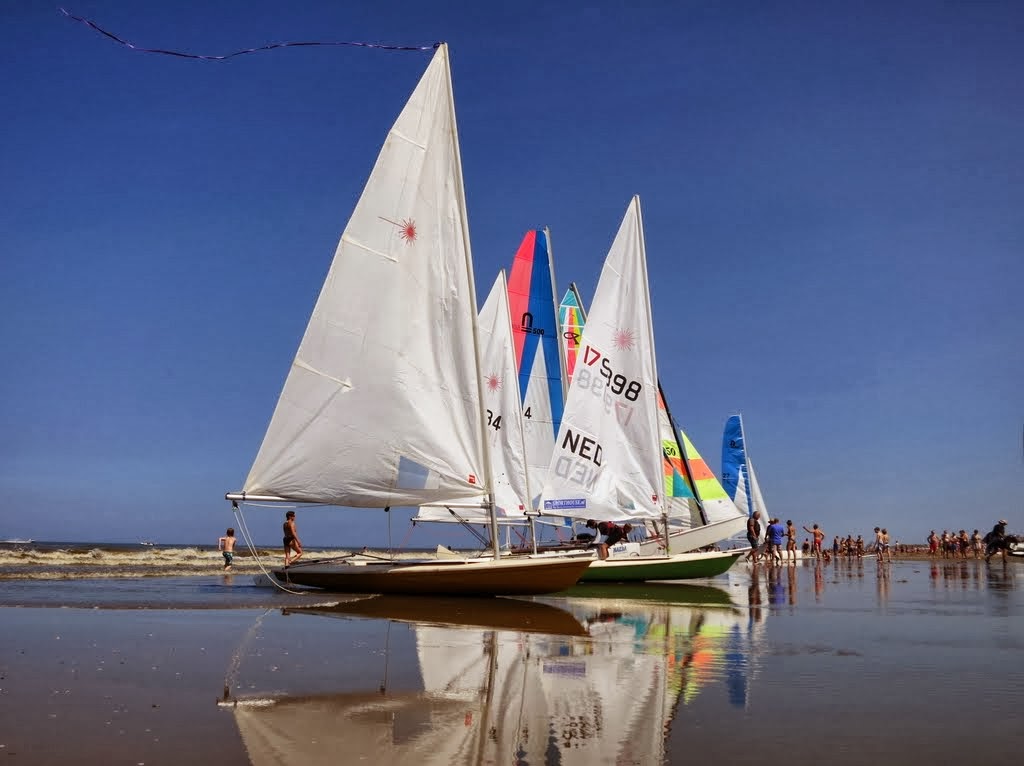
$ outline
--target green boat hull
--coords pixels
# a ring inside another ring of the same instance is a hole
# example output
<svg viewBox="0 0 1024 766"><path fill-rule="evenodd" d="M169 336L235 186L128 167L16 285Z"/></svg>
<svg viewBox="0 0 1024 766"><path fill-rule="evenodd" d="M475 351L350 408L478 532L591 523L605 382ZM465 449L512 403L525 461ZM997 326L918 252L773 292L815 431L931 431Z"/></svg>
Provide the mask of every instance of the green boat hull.
<svg viewBox="0 0 1024 766"><path fill-rule="evenodd" d="M642 582L654 580L679 580L709 578L725 573L745 551L744 550L703 554L684 554L668 558L629 558L619 560L613 559L593 563L584 572L580 580L583 583L606 582Z"/></svg>

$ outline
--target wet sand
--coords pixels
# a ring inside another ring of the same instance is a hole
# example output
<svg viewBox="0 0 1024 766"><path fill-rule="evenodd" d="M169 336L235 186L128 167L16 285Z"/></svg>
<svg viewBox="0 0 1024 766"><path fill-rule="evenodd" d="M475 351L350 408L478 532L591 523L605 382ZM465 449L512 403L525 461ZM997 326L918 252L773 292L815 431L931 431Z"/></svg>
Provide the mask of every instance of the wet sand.
<svg viewBox="0 0 1024 766"><path fill-rule="evenodd" d="M219 677L223 678L239 639L254 619L249 611L108 610L4 608L0 612L5 634L0 659L0 749L6 764L173 764L196 758L221 766L250 763L231 716L218 714Z"/></svg>
<svg viewBox="0 0 1024 766"><path fill-rule="evenodd" d="M354 613L302 609L310 600L289 600L235 583L226 595L223 581L210 577L186 609L160 596L160 577L135 584L132 597L144 600L146 586L158 608L0 608L4 637L0 650L0 753L8 764L174 764L197 759L219 765L279 763L387 763L391 747L399 763L466 763L417 742L452 742L487 715L495 715L481 746L496 747L493 763L525 763L573 763L585 749L572 737L614 736L605 761L588 754L589 763L650 763L661 746L666 764L695 762L818 764L904 763L1017 759L1024 740L1018 723L1024 698L1024 565L905 560L880 567L869 558L835 566L740 567L709 584L731 604L685 589L675 604L662 588L622 598L588 589L532 600L572 616L587 634L574 635L545 612L523 608L522 626L480 611L479 618L423 629L418 615L389 614L390 606ZM525 678L536 671L538 684L479 682L460 665L488 640L495 642L480 659L513 657ZM501 728L510 717L543 706L544 694L586 681L588 693L565 696L543 719L510 730L523 741L502 750ZM274 725L252 734L269 700L302 740L275 751ZM649 690L661 682L665 737L660 739ZM66 585L82 589L81 603L102 600L103 582ZM537 750L538 730L565 733ZM440 657L454 663L451 678L439 682ZM411 708L408 695L431 702L425 710ZM340 726L342 721L365 726L366 737ZM602 726L578 727L589 716ZM332 716L318 724L315 710ZM653 736L647 751L638 743Z"/></svg>

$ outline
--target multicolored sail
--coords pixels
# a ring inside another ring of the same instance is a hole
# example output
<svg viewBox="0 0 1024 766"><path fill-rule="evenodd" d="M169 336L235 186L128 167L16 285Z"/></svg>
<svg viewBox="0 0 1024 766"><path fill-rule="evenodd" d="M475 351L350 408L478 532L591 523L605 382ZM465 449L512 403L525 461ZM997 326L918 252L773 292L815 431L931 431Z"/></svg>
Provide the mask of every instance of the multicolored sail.
<svg viewBox="0 0 1024 766"><path fill-rule="evenodd" d="M683 452L679 443L660 385L658 385L658 420L663 455L664 491L667 513L675 525L688 529L703 524L699 503L688 478Z"/></svg>
<svg viewBox="0 0 1024 766"><path fill-rule="evenodd" d="M559 307L559 318L561 333L561 342L565 364L565 375L567 387L571 382L584 326L586 322L586 313L575 282L572 282L566 292Z"/></svg>
<svg viewBox="0 0 1024 766"><path fill-rule="evenodd" d="M555 308L554 278L548 230L535 230L527 232L515 256L508 283L508 291L516 359L523 412L524 434L531 487L538 493L545 482L556 438L562 419L565 396L558 323Z"/></svg>
<svg viewBox="0 0 1024 766"><path fill-rule="evenodd" d="M689 470L689 475L694 484L694 490L703 512L704 523L711 524L736 518L740 512L697 449L686 434L680 430L680 435L683 442L683 449Z"/></svg>

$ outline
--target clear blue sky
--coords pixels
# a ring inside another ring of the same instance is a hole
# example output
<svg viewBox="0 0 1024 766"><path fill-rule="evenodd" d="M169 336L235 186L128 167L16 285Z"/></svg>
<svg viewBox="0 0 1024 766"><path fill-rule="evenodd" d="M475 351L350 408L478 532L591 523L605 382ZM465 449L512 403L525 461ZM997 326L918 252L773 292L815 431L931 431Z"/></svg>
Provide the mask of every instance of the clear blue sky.
<svg viewBox="0 0 1024 766"><path fill-rule="evenodd" d="M769 510L800 525L820 522L829 535L887 526L898 540L922 540L931 528L987 528L1002 515L1024 532L1024 342L1024 138L1024 4L1016 2L842 2L458 3L212 1L193 4L82 0L66 7L139 45L213 54L284 40L449 41L478 288L485 291L529 227L551 226L559 289L574 279L589 297L630 196L639 193L644 209L659 369L674 414L716 471L724 420L741 410ZM215 64L133 52L58 14L56 3L28 1L0 6L0 93L5 125L0 150L0 535L62 540L212 542L234 518L222 494L242 486L340 235L387 131L431 55L333 47L283 49ZM386 538L382 513L301 510L300 529L308 544L381 544ZM404 518L394 518L393 539L413 546L464 540L437 527L408 534ZM252 509L246 517L259 542L278 542L282 512Z"/></svg>

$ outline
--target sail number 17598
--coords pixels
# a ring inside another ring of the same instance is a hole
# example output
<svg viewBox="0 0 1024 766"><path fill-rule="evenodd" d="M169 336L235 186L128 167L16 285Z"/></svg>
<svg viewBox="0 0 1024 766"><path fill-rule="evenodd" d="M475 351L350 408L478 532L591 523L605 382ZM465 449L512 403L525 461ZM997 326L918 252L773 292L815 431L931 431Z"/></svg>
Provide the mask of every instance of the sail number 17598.
<svg viewBox="0 0 1024 766"><path fill-rule="evenodd" d="M609 359L588 344L583 350L583 363L591 368L600 361L598 372L605 380L606 387L611 393L622 396L629 401L636 401L642 390L642 384L636 380L631 380L619 373L614 372Z"/></svg>

